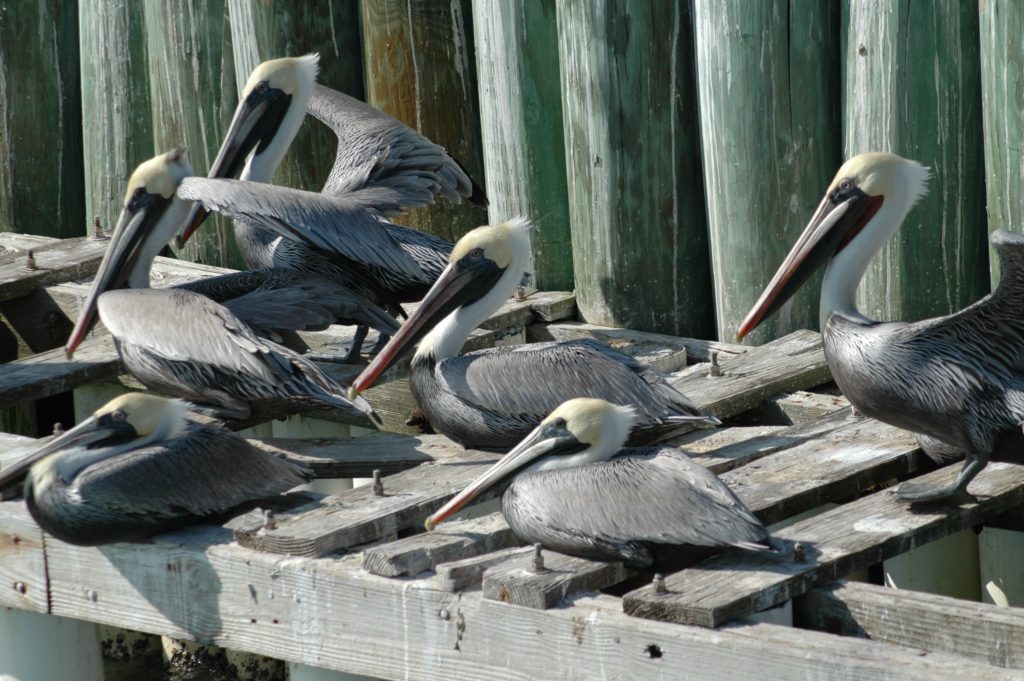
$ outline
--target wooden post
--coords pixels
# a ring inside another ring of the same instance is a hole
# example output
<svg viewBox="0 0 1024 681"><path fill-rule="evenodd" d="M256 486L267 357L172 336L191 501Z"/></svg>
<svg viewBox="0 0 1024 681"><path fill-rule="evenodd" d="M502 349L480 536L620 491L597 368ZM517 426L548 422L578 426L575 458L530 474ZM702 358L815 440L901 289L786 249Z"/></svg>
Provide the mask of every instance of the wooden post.
<svg viewBox="0 0 1024 681"><path fill-rule="evenodd" d="M981 80L988 224L990 230L1005 229L1019 232L1024 230L1024 147L1020 142L1024 136L1024 46L1021 37L1024 33L1024 7L1019 2L996 0L979 3ZM993 287L998 280L998 261L993 251L990 258Z"/></svg>
<svg viewBox="0 0 1024 681"><path fill-rule="evenodd" d="M858 304L867 317L884 320L913 320L949 313L974 301L989 291L981 118L981 96L977 5L950 0L920 3L903 0L874 3L847 0L842 5L844 154L847 158L863 151L890 151L917 161L933 169L928 194L909 215L903 226L873 261L859 289Z"/></svg>
<svg viewBox="0 0 1024 681"><path fill-rule="evenodd" d="M694 81L691 4L682 0L652 3L640 0L609 3L586 0L566 0L557 4L557 16L568 188L577 300L581 315L587 322L703 338L713 333L707 233L700 169L696 87Z"/></svg>
<svg viewBox="0 0 1024 681"><path fill-rule="evenodd" d="M235 78L225 0L191 0L181 3L168 3L161 0L145 0L143 5L149 66L155 152L160 153L176 147L187 146L192 166L197 174L205 174L213 160L225 133L237 101ZM180 254L188 260L226 267L245 268L238 252L230 222L218 216L213 216L191 239Z"/></svg>
<svg viewBox="0 0 1024 681"><path fill-rule="evenodd" d="M487 192L490 203L490 223L497 223L518 215L528 216L535 222L531 235L533 258L529 266L536 287L545 290L572 290L574 285L567 194L560 84L558 69L558 47L554 0L477 0L473 5L476 62L479 75L481 128Z"/></svg>
<svg viewBox="0 0 1024 681"><path fill-rule="evenodd" d="M148 67L143 30L143 7L137 3L84 2L78 5L80 32L83 159L86 215L90 225L96 215L105 231L112 229L120 211L128 178L137 165L154 155Z"/></svg>
<svg viewBox="0 0 1024 681"><path fill-rule="evenodd" d="M362 52L360 41L359 9L356 0L338 0L328 3L270 3L259 0L228 0L237 87L243 87L253 69L262 61L287 56L297 56L314 52L320 54L318 82L357 98L363 98ZM337 139L331 130L310 117L303 125L275 175L275 183L318 192L324 184L333 165L337 146Z"/></svg>
<svg viewBox="0 0 1024 681"><path fill-rule="evenodd" d="M485 181L481 149L476 67L473 51L472 13L470 0L363 0L362 7L366 95L369 103L406 123L445 148L482 187ZM457 206L441 199L432 206L414 210L400 218L399 222L454 241L470 229L486 222L486 213L466 201Z"/></svg>
<svg viewBox="0 0 1024 681"><path fill-rule="evenodd" d="M839 8L833 3L808 3L790 0L751 3L741 0L712 3L697 2L694 21L701 114L700 120L718 338L732 340L742 320L761 293L817 207L825 187L840 164L838 34ZM819 329L818 285L813 281L752 334L752 344L761 344L800 328Z"/></svg>
<svg viewBox="0 0 1024 681"><path fill-rule="evenodd" d="M58 237L80 236L85 233L82 169L81 106L79 80L78 13L76 4L52 0L33 2L8 2L0 6L0 231L30 232Z"/></svg>
<svg viewBox="0 0 1024 681"><path fill-rule="evenodd" d="M103 681L104 676L97 624L83 621L22 610L0 607L0 679L18 681L49 681L55 679L74 679L78 681Z"/></svg>

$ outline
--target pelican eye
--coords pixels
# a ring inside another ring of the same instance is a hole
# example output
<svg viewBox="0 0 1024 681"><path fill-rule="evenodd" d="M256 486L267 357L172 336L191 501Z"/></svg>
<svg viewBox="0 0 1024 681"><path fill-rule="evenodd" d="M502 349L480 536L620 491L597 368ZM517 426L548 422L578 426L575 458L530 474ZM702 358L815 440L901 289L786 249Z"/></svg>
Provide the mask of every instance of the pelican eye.
<svg viewBox="0 0 1024 681"><path fill-rule="evenodd" d="M831 195L832 202L838 204L850 196L855 192L856 188L855 184L848 178L845 178L840 181Z"/></svg>
<svg viewBox="0 0 1024 681"><path fill-rule="evenodd" d="M557 418L549 422L549 426L553 429L565 429L567 424L565 418Z"/></svg>
<svg viewBox="0 0 1024 681"><path fill-rule="evenodd" d="M124 410L118 409L110 414L111 419L115 422L123 422L126 420L127 416Z"/></svg>
<svg viewBox="0 0 1024 681"><path fill-rule="evenodd" d="M260 94L266 93L269 89L269 82L265 80L261 81L255 86L254 91Z"/></svg>
<svg viewBox="0 0 1024 681"><path fill-rule="evenodd" d="M484 252L482 248L478 247L471 250L467 255L471 260L478 260L484 257Z"/></svg>

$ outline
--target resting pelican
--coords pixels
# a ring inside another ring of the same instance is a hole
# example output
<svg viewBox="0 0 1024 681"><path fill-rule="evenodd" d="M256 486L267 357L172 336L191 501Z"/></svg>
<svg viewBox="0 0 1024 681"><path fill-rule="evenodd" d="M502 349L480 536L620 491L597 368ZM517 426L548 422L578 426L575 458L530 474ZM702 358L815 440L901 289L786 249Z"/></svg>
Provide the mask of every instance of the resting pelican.
<svg viewBox="0 0 1024 681"><path fill-rule="evenodd" d="M520 443L492 467L425 521L428 531L487 489L512 479L502 497L502 512L518 538L567 554L600 560L619 560L632 567L648 567L657 559L659 545L706 547L738 547L761 550L771 549L769 532L721 480L677 450L668 446L622 449L638 416L632 408L613 405L603 400L577 398L560 405Z"/></svg>
<svg viewBox="0 0 1024 681"><path fill-rule="evenodd" d="M192 291L180 289L147 289L109 290L127 283L140 287L148 286L150 264L164 242L146 234L166 228L167 223L179 226L189 206L172 200L179 173L185 169L172 153L141 164L129 181L124 207L108 249L66 347L69 359L95 321L97 310L116 341L118 352L127 370L147 386L191 401L217 416L241 421L318 408L337 408L373 415L365 399L354 403L343 397L343 388L297 353L257 336L251 328L226 307ZM256 315L268 314L269 310L257 310Z"/></svg>
<svg viewBox="0 0 1024 681"><path fill-rule="evenodd" d="M864 153L849 160L839 170L814 216L739 329L740 339L784 303L822 262L827 262L822 286L820 307L825 355L837 385L860 413L919 434L925 450L939 460L957 451L966 455L966 462L957 479L944 489L907 481L896 492L899 498L912 502L933 502L966 495L967 486L993 455L1004 455L1021 448L1024 417L1024 237L995 231L990 238L1000 257L1002 277L994 293L953 315L916 322L877 322L866 318L855 306L855 291L871 258L900 225L911 208L926 191L929 170L915 162L887 153Z"/></svg>
<svg viewBox="0 0 1024 681"><path fill-rule="evenodd" d="M432 427L465 446L501 448L516 444L559 404L574 397L594 397L617 401L636 408L639 420L629 439L632 444L646 444L692 428L694 423L719 424L716 418L702 415L690 401L655 372L634 359L595 340L559 341L489 349L457 355L470 332L498 309L521 281L530 251L527 220L519 219L503 224L476 228L459 240L451 254L449 264L417 309L352 385L350 397L368 388L404 351L423 338L411 362L411 389Z"/></svg>
<svg viewBox="0 0 1024 681"><path fill-rule="evenodd" d="M324 276L401 315L399 303L419 300L444 268L451 243L428 234L390 223L379 218L431 202L439 193L457 204L464 197L486 207L484 193L443 149L393 118L351 97L316 84L318 55L264 61L251 73L223 144L209 172L209 178L238 178L242 180L190 178L178 190L179 196L198 202L178 238L179 245L186 241L211 210L235 219L235 233L241 254L250 267L280 266ZM335 131L339 141L336 160L322 194L268 185L303 122L307 109Z"/></svg>
<svg viewBox="0 0 1024 681"><path fill-rule="evenodd" d="M71 430L45 444L0 472L0 490L28 475L23 492L29 511L43 529L63 541L80 545L94 545L139 539L233 509L244 502L276 495L311 479L310 470L256 448L225 428L197 423L188 418L186 403L134 392L115 398Z"/></svg>

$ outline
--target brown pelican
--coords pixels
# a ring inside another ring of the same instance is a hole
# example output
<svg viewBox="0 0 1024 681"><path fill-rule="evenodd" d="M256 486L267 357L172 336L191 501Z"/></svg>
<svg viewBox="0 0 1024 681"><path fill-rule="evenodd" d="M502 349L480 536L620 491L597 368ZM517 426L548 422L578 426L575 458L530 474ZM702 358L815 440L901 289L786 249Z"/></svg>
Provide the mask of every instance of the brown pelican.
<svg viewBox="0 0 1024 681"><path fill-rule="evenodd" d="M639 420L630 437L631 444L646 444L692 428L694 423L717 424L717 419L702 415L690 401L649 368L595 340L559 341L489 349L457 355L470 332L498 309L521 281L530 251L527 220L519 219L504 224L477 228L460 239L451 253L449 264L417 309L352 385L351 397L369 387L404 351L421 341L411 363L411 388L423 412L434 429L467 446L502 448L513 446L563 401L576 397L592 397L618 401L636 408Z"/></svg>
<svg viewBox="0 0 1024 681"><path fill-rule="evenodd" d="M242 256L250 267L285 267L326 277L400 315L399 302L418 301L444 268L451 244L444 240L379 218L431 202L438 193L457 203L464 197L486 206L482 191L443 149L393 118L351 97L316 84L318 55L265 61L252 71L225 139L209 173L209 178L235 178L242 180L191 178L182 184L178 196L198 202L178 238L179 245L186 241L211 210L235 219L235 233ZM335 131L339 141L336 161L321 194L268 184L303 122L307 109Z"/></svg>
<svg viewBox="0 0 1024 681"><path fill-rule="evenodd" d="M871 258L900 225L911 208L925 192L930 171L919 164L888 153L866 153L849 160L839 170L814 216L739 329L740 339L787 300L822 262L827 262L820 296L824 351L835 380L852 404L863 414L919 434L925 450L939 460L959 451L968 458L956 481L942 489L910 482L901 485L896 495L910 502L938 501L966 494L966 487L993 455L1003 456L1021 448L1024 415L1024 237L995 231L990 238L1000 257L1003 274L994 293L953 315L916 322L878 322L867 319L855 307L855 291Z"/></svg>
<svg viewBox="0 0 1024 681"><path fill-rule="evenodd" d="M192 291L179 289L109 290L126 282L136 287L147 287L150 262L163 244L160 236L147 238L148 232L166 230L166 223L179 226L189 206L173 199L179 174L187 169L173 153L141 164L129 181L124 208L108 249L66 347L69 358L96 320L97 310L114 338L124 366L147 386L193 402L220 417L240 420L267 417L316 408L338 408L373 415L365 400L352 403L343 396L343 388L320 372L311 362L288 349L258 337L248 325L226 307Z"/></svg>
<svg viewBox="0 0 1024 681"><path fill-rule="evenodd" d="M95 545L142 538L230 510L245 502L276 495L311 479L310 470L254 447L245 440L222 427L197 423L188 417L185 402L131 392L111 400L83 422L0 471L0 490L27 476L23 492L30 512L43 529L65 542L82 545Z"/></svg>
<svg viewBox="0 0 1024 681"><path fill-rule="evenodd" d="M635 567L648 567L658 558L660 545L703 547L738 547L761 550L771 549L769 532L721 480L677 450L667 446L622 449L637 418L633 408L616 406L599 399L571 399L558 407L520 443L480 477L425 521L428 531L487 489L512 479L502 497L502 512L518 538L567 554L601 560L618 560Z"/></svg>

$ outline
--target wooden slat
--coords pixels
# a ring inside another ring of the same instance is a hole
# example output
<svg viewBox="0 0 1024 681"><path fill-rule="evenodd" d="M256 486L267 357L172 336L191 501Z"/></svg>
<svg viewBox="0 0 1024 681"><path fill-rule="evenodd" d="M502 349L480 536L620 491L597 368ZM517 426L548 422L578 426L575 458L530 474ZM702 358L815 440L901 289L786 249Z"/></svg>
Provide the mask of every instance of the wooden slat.
<svg viewBox="0 0 1024 681"><path fill-rule="evenodd" d="M805 391L797 391L779 398L773 401L795 426L816 420L821 417L849 407L850 403L844 396L809 392Z"/></svg>
<svg viewBox="0 0 1024 681"><path fill-rule="evenodd" d="M684 347L688 357L693 361L710 362L710 352L717 352L722 359L749 351L750 347L735 344L666 335L604 326L583 322L566 321L555 324L530 326L527 330L529 342L591 338L599 340L613 346L622 343L649 343L652 348L669 347Z"/></svg>
<svg viewBox="0 0 1024 681"><path fill-rule="evenodd" d="M29 271L25 268L26 255L22 253L14 253L0 256L0 300L12 299L31 293L36 287L91 276L96 272L109 243L106 239L98 240L87 237L80 237L42 245L33 249L37 269Z"/></svg>
<svg viewBox="0 0 1024 681"><path fill-rule="evenodd" d="M980 523L1024 502L1024 467L999 461L990 465L972 482L971 490L980 500L960 507L936 506L922 510L896 501L890 490L884 490L777 531L778 540L803 543L807 562L790 561L786 556L755 552L722 554L666 578L668 594L654 594L649 586L628 593L623 600L625 611L637 616L711 627L757 612L802 594L818 583L826 582L918 546ZM955 464L918 478L922 482L944 485L954 480L962 465Z"/></svg>
<svg viewBox="0 0 1024 681"><path fill-rule="evenodd" d="M528 554L533 555L534 547L517 547L495 551L481 555L443 563L439 563L435 566L436 580L442 590L452 592L468 588L479 584L486 570L511 558Z"/></svg>
<svg viewBox="0 0 1024 681"><path fill-rule="evenodd" d="M542 554L544 567L539 571L533 569L534 553L521 554L489 568L483 573L482 590L484 598L537 609L546 609L555 605L572 593L597 591L622 581L631 573L621 562L600 562L583 559L545 550Z"/></svg>
<svg viewBox="0 0 1024 681"><path fill-rule="evenodd" d="M812 590L794 600L794 623L800 627L919 648L930 651L951 653L1000 667L1024 668L1024 610L899 589L857 582L838 581Z"/></svg>
<svg viewBox="0 0 1024 681"><path fill-rule="evenodd" d="M500 512L469 520L458 520L445 523L432 531L411 536L392 542L368 548L363 551L363 568L373 574L387 577L412 576L434 568L437 564L461 560L493 551L519 546L521 542L514 535Z"/></svg>
<svg viewBox="0 0 1024 681"><path fill-rule="evenodd" d="M19 502L2 502L0 506L0 607L9 607L44 613L48 612L49 600L43 534L29 514L24 504Z"/></svg>
<svg viewBox="0 0 1024 681"><path fill-rule="evenodd" d="M0 408L61 393L91 382L115 379L120 372L120 366L112 338L104 331L83 342L76 351L74 361L67 360L62 347L12 362L0 365Z"/></svg>

